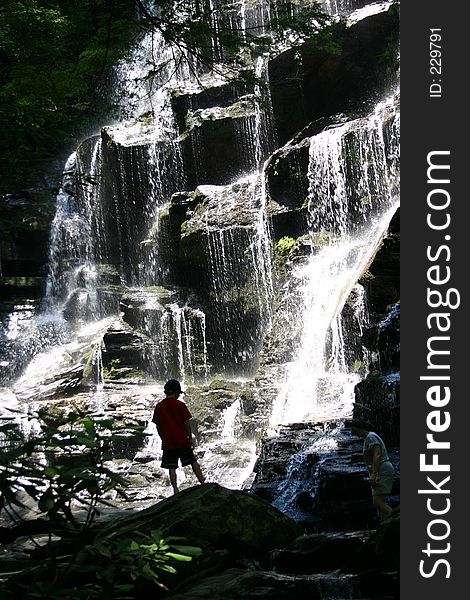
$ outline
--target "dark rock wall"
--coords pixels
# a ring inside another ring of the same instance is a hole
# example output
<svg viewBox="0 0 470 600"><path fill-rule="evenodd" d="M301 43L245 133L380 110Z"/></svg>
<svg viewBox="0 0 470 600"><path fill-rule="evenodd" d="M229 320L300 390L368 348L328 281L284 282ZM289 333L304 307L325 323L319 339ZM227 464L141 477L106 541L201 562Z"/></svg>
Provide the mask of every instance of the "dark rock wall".
<svg viewBox="0 0 470 600"><path fill-rule="evenodd" d="M367 106L370 108L386 91L392 80L392 73L387 71L387 61L391 65L396 58L398 46L398 12L392 9L387 13L383 13L367 18L348 28L339 24L334 38L337 42L340 50L336 53L304 46L300 50L292 49L285 52L269 63L269 76L274 117L279 143L284 144L289 140L308 123L322 117L341 112L353 114Z"/></svg>
<svg viewBox="0 0 470 600"><path fill-rule="evenodd" d="M398 210L391 222L388 234L363 280L363 284L367 291L371 314L370 326L364 333L362 340L371 353L370 372L366 379L359 383L355 391L356 396L354 414L355 418L363 418L371 422L389 444L397 447L400 437L400 378L399 374L400 362L400 247L399 214Z"/></svg>

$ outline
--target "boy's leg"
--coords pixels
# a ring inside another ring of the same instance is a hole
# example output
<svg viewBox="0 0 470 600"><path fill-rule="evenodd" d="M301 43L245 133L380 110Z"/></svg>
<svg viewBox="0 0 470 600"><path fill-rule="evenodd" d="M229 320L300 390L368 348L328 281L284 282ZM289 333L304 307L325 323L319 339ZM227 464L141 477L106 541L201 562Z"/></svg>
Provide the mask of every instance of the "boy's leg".
<svg viewBox="0 0 470 600"><path fill-rule="evenodd" d="M205 482L205 478L203 474L200 466L198 462L196 461L191 464L193 471L197 478L199 482L199 483L203 484Z"/></svg>
<svg viewBox="0 0 470 600"><path fill-rule="evenodd" d="M179 491L177 485L177 479L176 468L169 468L169 471L170 481L173 488L173 490L175 494Z"/></svg>

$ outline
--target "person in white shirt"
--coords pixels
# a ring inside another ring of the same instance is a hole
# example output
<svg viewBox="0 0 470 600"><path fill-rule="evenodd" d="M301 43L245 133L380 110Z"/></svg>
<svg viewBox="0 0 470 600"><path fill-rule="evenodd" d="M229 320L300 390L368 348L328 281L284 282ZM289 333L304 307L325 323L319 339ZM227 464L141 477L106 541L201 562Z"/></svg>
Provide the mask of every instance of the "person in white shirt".
<svg viewBox="0 0 470 600"><path fill-rule="evenodd" d="M377 511L379 517L383 520L391 513L392 509L386 502L387 497L391 492L393 484L394 474L394 467L390 461L386 447L381 437L373 431L372 425L366 421L358 419L354 419L347 422L347 427L351 429L352 434L364 438L363 453L364 459L369 472L369 479L372 491L373 504Z"/></svg>

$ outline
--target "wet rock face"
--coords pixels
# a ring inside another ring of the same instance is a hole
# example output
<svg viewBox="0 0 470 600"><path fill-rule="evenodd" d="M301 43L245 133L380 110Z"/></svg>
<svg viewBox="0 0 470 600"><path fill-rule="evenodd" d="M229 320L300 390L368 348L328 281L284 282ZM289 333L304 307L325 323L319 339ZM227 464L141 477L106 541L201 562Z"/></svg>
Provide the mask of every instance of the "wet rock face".
<svg viewBox="0 0 470 600"><path fill-rule="evenodd" d="M200 186L192 196L196 204L185 212L186 220L181 224L180 259L181 276L190 277L190 282L202 294L208 294L211 286L214 285L212 269L216 269L217 264L210 264L218 258L214 254L224 252L224 257L219 259L236 263L250 242L250 238L256 233L256 222L259 217L259 188L254 181L247 181L228 186ZM227 266L225 275L229 281L231 276L243 276L240 272L241 263L235 272ZM234 248L222 247L231 243ZM223 263L219 266L223 270ZM251 275L246 272L245 277Z"/></svg>
<svg viewBox="0 0 470 600"><path fill-rule="evenodd" d="M291 139L281 148L275 151L269 158L265 166L267 190L270 198L277 207L272 210L273 225L276 230L277 221L281 218L284 209L301 211L305 206L308 195L309 183L308 179L310 138L329 127L343 123L348 119L343 115L334 115L329 117L322 117L306 125ZM300 233L306 233L304 224L304 230Z"/></svg>
<svg viewBox="0 0 470 600"><path fill-rule="evenodd" d="M182 379L189 377L196 382L206 378L209 365L208 361L205 326L205 316L194 294L189 294L187 289L157 287L127 293L122 297L121 305L124 320L135 330L135 335L145 340L140 365L153 377L160 380L171 378Z"/></svg>
<svg viewBox="0 0 470 600"><path fill-rule="evenodd" d="M355 413L358 418L363 418L375 424L384 423L393 439L398 440L397 436L399 431L399 396L400 374L400 304L396 303L390 307L385 317L377 324L366 331L363 337L363 342L370 351L371 361L369 366L370 372L365 380L356 387L356 400Z"/></svg>
<svg viewBox="0 0 470 600"><path fill-rule="evenodd" d="M106 242L106 254L110 263L120 267L123 275L128 282L135 281L138 276L139 255L137 251L139 247L135 240L145 239L148 215L146 208L146 200L151 193L150 184L151 179L148 164L148 149L145 145L125 147L118 144L105 129L102 133L103 143L103 171L107 173L100 196L102 200L102 210L106 217L105 222L106 230L103 235Z"/></svg>
<svg viewBox="0 0 470 600"><path fill-rule="evenodd" d="M261 441L259 457L255 468L256 476L252 486L252 492L266 499L299 522L310 532L333 531L352 531L373 526L375 518L367 472L362 454L363 441L338 432L339 423L330 421L326 423L307 423L282 427L274 434L265 433ZM397 469L397 478L393 495L395 502L399 487L397 452L391 449L391 458Z"/></svg>
<svg viewBox="0 0 470 600"><path fill-rule="evenodd" d="M176 94L173 98L173 104L179 129L187 187L192 190L198 185L226 185L257 169L275 148L273 133L259 90L256 94L254 83L247 84L241 81L221 85L214 82L213 86L198 92L185 92Z"/></svg>
<svg viewBox="0 0 470 600"><path fill-rule="evenodd" d="M57 372L45 376L44 380L33 386L28 385L28 382L21 382L13 389L17 398L23 401L28 401L32 398L38 401L47 401L59 397L70 396L77 393L82 390L84 367L81 363L70 361L72 363L70 367L64 367Z"/></svg>
<svg viewBox="0 0 470 600"><path fill-rule="evenodd" d="M379 372L373 372L355 387L355 402L353 414L355 418L365 419L371 423L377 431L380 431L388 446L398 446L400 441L400 380L399 373L383 374Z"/></svg>
<svg viewBox="0 0 470 600"><path fill-rule="evenodd" d="M183 144L187 180L190 187L201 184L224 185L239 178L245 173L251 171L255 163L253 150L248 141L255 126L255 117L252 113L245 116L220 118L209 120L204 120L188 134ZM238 143L233 142L238 139Z"/></svg>
<svg viewBox="0 0 470 600"><path fill-rule="evenodd" d="M371 314L371 320L376 323L382 320L387 312L388 308L399 301L400 297L400 211L398 209L391 221L387 235L376 255L365 276L361 281L366 290Z"/></svg>
<svg viewBox="0 0 470 600"><path fill-rule="evenodd" d="M373 89L378 97L385 91L389 82L384 76L382 65L377 65L377 56L383 55L393 59L396 54L398 39L398 13L393 8L387 12L369 17L348 28L338 25L335 38L341 49L340 54L331 54L324 50L303 46L298 50L292 48L270 62L269 73L274 116L278 138L281 144L285 143L308 123L326 115L355 111L363 101L370 100L370 93Z"/></svg>
<svg viewBox="0 0 470 600"><path fill-rule="evenodd" d="M355 387L355 402L353 416L367 420L373 424L377 431L380 431L388 445L398 446L400 438L400 312L399 293L399 261L400 253L399 212L397 212L391 222L388 234L363 280L363 284L367 292L371 310L371 320L370 325L362 336L362 342L370 353L370 374Z"/></svg>
<svg viewBox="0 0 470 600"><path fill-rule="evenodd" d="M214 372L227 369L230 375L246 373L252 371L262 339L269 299L270 261L270 249L266 244L261 230L263 226L261 182L259 177L250 177L229 186L199 186L191 198L198 201L193 209L190 205L185 213L186 219L181 225L178 268L178 281L193 287L208 317L206 330L209 360Z"/></svg>
<svg viewBox="0 0 470 600"><path fill-rule="evenodd" d="M141 372L142 368L148 367L148 359L146 354L153 345L152 341L145 335L135 330L123 321L117 320L106 332L103 338L103 344L104 348L103 357L103 365L106 370L105 376L117 379L124 377L139 377L145 380L145 374Z"/></svg>

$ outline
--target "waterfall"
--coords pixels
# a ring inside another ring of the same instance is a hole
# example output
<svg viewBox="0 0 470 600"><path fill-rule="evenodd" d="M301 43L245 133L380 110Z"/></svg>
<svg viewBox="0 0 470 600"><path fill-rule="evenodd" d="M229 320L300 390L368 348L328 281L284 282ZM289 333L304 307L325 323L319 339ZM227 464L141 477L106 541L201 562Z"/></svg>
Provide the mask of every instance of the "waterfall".
<svg viewBox="0 0 470 600"><path fill-rule="evenodd" d="M294 516L295 513L292 509L298 494L304 491L306 487L306 482L308 488L315 488L316 475L320 467L322 456L329 456L332 452L336 450L338 444L335 436L338 432L338 427L331 431L318 433L305 443L301 451L294 455L288 466L286 477L278 489L273 505L282 510ZM309 457L315 457L316 460L312 467Z"/></svg>
<svg viewBox="0 0 470 600"><path fill-rule="evenodd" d="M21 399L61 397L54 385L64 368L70 376L66 393L80 389L84 406L110 412L122 399L134 411L134 394L142 393L144 407L138 419L148 418L153 400L143 384L106 380L113 361L128 360L122 370L138 370L153 383L173 377L197 388L194 404L202 412L207 442L200 447L205 469L215 481L240 488L253 469L259 423L244 428L250 402L239 395L231 403L209 404L211 379L232 380L241 390L251 377L255 415L264 400L255 380L266 334L273 326L273 298L284 293L273 280L272 200L267 192L265 165L276 148L277 122L269 87L270 56L262 50L247 62L256 78L243 86L222 75L223 68L210 71L188 55L179 65L180 51L168 44L158 32L142 34L130 58L117 66L113 84L116 116L78 146L65 163L50 234L50 251L43 312L23 323L14 311L2 333L15 349L14 393ZM271 382L280 389L271 414L271 424L345 416L351 409L354 387L364 374L365 351L351 358L350 337L363 329L367 316L363 290L357 283L378 248L397 203L397 117L392 101L381 104L372 115L340 124L310 138L308 160L308 196L299 210L284 209L288 218L306 218L311 254L288 273L295 290L295 310L288 315L289 328L302 332L284 380ZM245 32L267 33L268 23L285 1L238 1L225 19ZM325 2L331 15L352 15L361 1ZM117 349L103 341L116 322L130 326L115 333ZM353 314L347 322L343 309L348 302ZM222 151L222 171L212 167ZM213 57L220 58L221 48L214 42Z"/></svg>
<svg viewBox="0 0 470 600"><path fill-rule="evenodd" d="M208 284L212 307L215 314L212 323L217 365L237 376L245 376L254 372L264 333L269 326L272 300L271 249L269 231L265 209L266 200L264 174L255 173L228 186L200 186L199 190L207 197L207 205L202 220L207 247L210 278Z"/></svg>
<svg viewBox="0 0 470 600"><path fill-rule="evenodd" d="M240 409L240 400L236 399L230 406L226 408L224 412L222 432L221 435L222 439L226 439L230 440L234 439L235 435L235 421L238 413Z"/></svg>
<svg viewBox="0 0 470 600"><path fill-rule="evenodd" d="M104 385L103 361L102 352L102 343L98 343L93 354L92 360L92 364L94 373L96 388L96 392L102 392Z"/></svg>
<svg viewBox="0 0 470 600"><path fill-rule="evenodd" d="M275 400L270 420L272 424L342 417L351 414L354 397L354 388L361 378L348 368L343 341L343 326L341 312L352 289L374 256L398 204L397 188L398 118L395 105L398 99L394 96L379 104L371 115L327 130L311 138L309 173L309 213L312 253L306 264L296 268L293 274L301 291L302 319L302 336L297 355L289 367L281 391ZM362 309L355 313L362 319ZM363 355L357 357L363 363Z"/></svg>
<svg viewBox="0 0 470 600"><path fill-rule="evenodd" d="M103 208L99 202L102 177L102 146L100 138L93 138L69 157L65 165L62 186L58 194L56 212L51 228L49 258L49 268L46 291L46 302L49 310L56 310L60 307L66 319L71 322L82 325L102 317L106 311L104 307L105 299L99 295L97 290L100 277L99 266L106 262L106 247L107 243L104 222Z"/></svg>
<svg viewBox="0 0 470 600"><path fill-rule="evenodd" d="M386 10L393 4L392 0L381 2L377 2L370 4L366 4L365 6L361 6L363 3L357 3L356 9L354 6L349 9L344 10L340 9L338 14L347 14L347 20L350 24L358 22L363 19L367 17L378 13Z"/></svg>

